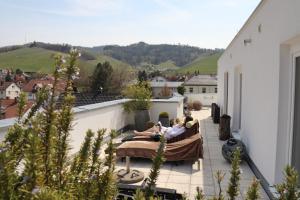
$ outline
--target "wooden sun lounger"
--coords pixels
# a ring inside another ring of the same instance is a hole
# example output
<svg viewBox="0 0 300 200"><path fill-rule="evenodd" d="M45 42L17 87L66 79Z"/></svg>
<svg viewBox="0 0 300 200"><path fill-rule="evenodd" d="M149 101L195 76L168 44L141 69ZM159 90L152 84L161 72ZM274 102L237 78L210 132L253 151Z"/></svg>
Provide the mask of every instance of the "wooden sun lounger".
<svg viewBox="0 0 300 200"><path fill-rule="evenodd" d="M164 156L167 161L185 161L187 160L195 162L200 160L198 159L203 159L203 140L202 136L198 133L188 138L175 142L166 144L165 153L164 151ZM121 158L128 157L134 157L147 158L151 159L155 157L159 144L159 142L149 141L128 141L123 143L117 148L116 153L117 157Z"/></svg>

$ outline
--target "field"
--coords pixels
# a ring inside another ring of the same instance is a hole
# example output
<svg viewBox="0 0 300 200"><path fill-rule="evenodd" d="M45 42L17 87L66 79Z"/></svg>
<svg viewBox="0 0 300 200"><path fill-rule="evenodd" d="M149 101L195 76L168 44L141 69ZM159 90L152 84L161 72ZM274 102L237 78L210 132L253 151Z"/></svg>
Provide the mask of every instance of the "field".
<svg viewBox="0 0 300 200"><path fill-rule="evenodd" d="M54 68L54 55L59 54L63 54L58 52L44 49L40 48L22 48L4 53L0 53L0 68L9 68L16 69L18 68L24 71L32 71L46 73L52 72ZM96 60L80 60L79 63L80 68L85 70L89 73L92 72L97 63L107 61L111 63L114 68L123 67L129 67L129 65L104 55L96 55Z"/></svg>
<svg viewBox="0 0 300 200"><path fill-rule="evenodd" d="M181 73L194 73L195 71L199 71L200 74L216 74L217 72L217 62L221 55L221 53L217 53L206 57L200 57L193 62L177 70L176 72Z"/></svg>

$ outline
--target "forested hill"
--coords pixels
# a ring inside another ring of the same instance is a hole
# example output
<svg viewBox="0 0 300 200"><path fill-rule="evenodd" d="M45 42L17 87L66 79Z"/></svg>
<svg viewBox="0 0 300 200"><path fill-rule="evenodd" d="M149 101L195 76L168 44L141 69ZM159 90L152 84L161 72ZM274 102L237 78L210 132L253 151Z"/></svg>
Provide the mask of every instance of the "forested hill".
<svg viewBox="0 0 300 200"><path fill-rule="evenodd" d="M183 73L198 71L205 73L216 73L217 61L223 49L208 49L195 47L184 45L171 45L165 44L151 45L142 42L126 46L111 45L91 47L74 46L81 51L80 64L82 68L92 73L93 68L100 62L109 61L114 68L125 67L135 67L140 70L141 69L153 71L158 70L163 71L170 70L168 71L180 70L177 72L185 72ZM15 69L19 68L26 71L35 71L48 72L52 70L53 64L53 56L57 53L67 54L73 46L66 44L54 44L39 42L27 43L29 44L0 47L0 68L10 68Z"/></svg>
<svg viewBox="0 0 300 200"><path fill-rule="evenodd" d="M195 47L184 45L172 45L166 44L152 45L142 42L141 42L127 46L123 46L113 45L94 47L89 50L104 54L112 57L116 59L127 63L133 66L138 66L144 63L152 64L157 65L169 61L173 61L175 65L181 67L186 65L190 63L202 55L207 56L224 51L221 49L207 49Z"/></svg>

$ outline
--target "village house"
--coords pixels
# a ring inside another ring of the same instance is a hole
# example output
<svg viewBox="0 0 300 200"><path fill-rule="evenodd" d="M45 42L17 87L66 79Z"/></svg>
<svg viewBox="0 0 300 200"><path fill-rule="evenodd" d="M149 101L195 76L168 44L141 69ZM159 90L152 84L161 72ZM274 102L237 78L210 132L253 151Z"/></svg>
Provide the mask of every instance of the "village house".
<svg viewBox="0 0 300 200"><path fill-rule="evenodd" d="M183 82L177 82L159 81L151 81L150 83L152 90L152 94L154 98L162 98L167 96L163 93L169 93L169 97L173 95L173 93L177 93L177 88L183 84Z"/></svg>
<svg viewBox="0 0 300 200"><path fill-rule="evenodd" d="M35 100L36 98L36 96L35 96L38 90L44 86L47 86L52 87L54 80L49 78L45 79L33 79L31 80L23 86L22 91L26 93L27 95L28 100ZM58 85L57 89L58 91L56 92L60 93L64 91L65 84L66 83L62 81L58 81Z"/></svg>
<svg viewBox="0 0 300 200"><path fill-rule="evenodd" d="M185 88L185 96L188 97L188 101L194 101L198 100L199 101L204 105L211 105L211 104L216 102L217 98L217 77L212 75L196 75L198 76L194 76L188 80L183 84Z"/></svg>
<svg viewBox="0 0 300 200"><path fill-rule="evenodd" d="M16 83L12 82L8 82L0 81L0 99L14 99L18 97L19 97L21 90L20 88Z"/></svg>

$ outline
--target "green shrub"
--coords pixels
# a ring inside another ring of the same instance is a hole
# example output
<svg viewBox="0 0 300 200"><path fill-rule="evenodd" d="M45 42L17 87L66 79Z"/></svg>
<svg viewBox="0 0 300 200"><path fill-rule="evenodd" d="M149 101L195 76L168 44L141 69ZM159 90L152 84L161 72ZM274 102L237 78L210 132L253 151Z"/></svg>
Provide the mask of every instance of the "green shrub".
<svg viewBox="0 0 300 200"><path fill-rule="evenodd" d="M287 166L285 169L284 173L285 179L283 183L275 186L279 194L279 200L299 200L300 196L299 186L298 177L299 176L297 171L292 167L291 166Z"/></svg>
<svg viewBox="0 0 300 200"><path fill-rule="evenodd" d="M179 94L184 95L185 91L186 91L185 87L181 85L182 86L178 86L177 89L177 91Z"/></svg>
<svg viewBox="0 0 300 200"><path fill-rule="evenodd" d="M151 104L151 95L152 93L147 82L143 82L141 83L127 86L122 92L124 96L130 99L131 100L123 104L124 110L128 112L130 112L140 110L147 110L150 108Z"/></svg>
<svg viewBox="0 0 300 200"><path fill-rule="evenodd" d="M168 118L169 116L170 115L166 112L161 112L159 115L160 118Z"/></svg>

